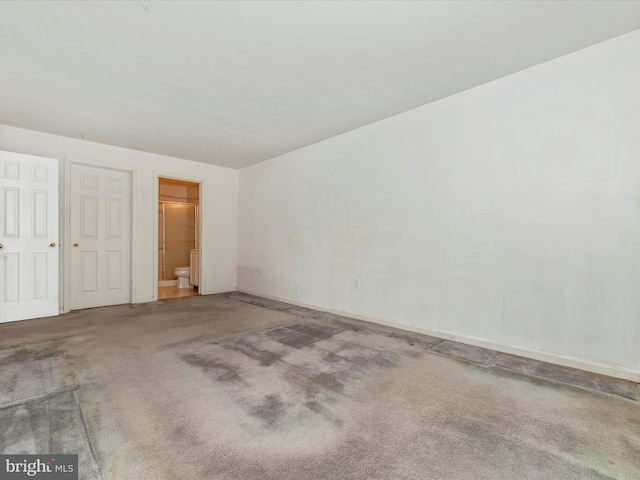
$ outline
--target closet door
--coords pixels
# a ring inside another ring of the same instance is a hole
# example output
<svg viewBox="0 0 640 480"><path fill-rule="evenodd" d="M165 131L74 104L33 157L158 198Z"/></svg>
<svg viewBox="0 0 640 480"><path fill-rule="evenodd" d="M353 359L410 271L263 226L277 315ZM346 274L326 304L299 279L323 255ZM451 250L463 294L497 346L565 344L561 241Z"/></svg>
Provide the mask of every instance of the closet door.
<svg viewBox="0 0 640 480"><path fill-rule="evenodd" d="M131 303L131 176L130 172L77 164L71 164L70 185L70 241L72 245L70 253L71 276L70 295L70 306L71 310L93 307L127 303Z"/></svg>
<svg viewBox="0 0 640 480"><path fill-rule="evenodd" d="M0 322L4 322L55 315L59 314L59 280L58 213L58 160L8 152L0 152Z"/></svg>

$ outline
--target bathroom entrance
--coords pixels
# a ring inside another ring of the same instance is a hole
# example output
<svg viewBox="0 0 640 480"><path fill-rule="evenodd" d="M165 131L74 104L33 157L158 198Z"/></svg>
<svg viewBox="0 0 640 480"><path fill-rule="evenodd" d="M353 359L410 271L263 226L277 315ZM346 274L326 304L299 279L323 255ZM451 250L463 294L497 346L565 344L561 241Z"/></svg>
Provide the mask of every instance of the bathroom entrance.
<svg viewBox="0 0 640 480"><path fill-rule="evenodd" d="M158 230L158 299L162 299L189 296L198 294L200 276L199 213L200 184L198 183L159 177Z"/></svg>

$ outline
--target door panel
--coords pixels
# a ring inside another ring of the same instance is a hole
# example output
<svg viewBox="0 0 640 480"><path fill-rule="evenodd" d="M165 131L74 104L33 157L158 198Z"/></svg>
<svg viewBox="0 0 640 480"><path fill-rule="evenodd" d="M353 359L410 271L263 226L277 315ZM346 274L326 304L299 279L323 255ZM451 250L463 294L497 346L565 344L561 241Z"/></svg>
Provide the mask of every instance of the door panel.
<svg viewBox="0 0 640 480"><path fill-rule="evenodd" d="M0 322L57 315L59 311L58 273L59 269L58 238L58 160L0 151L0 245Z"/></svg>
<svg viewBox="0 0 640 480"><path fill-rule="evenodd" d="M5 305L12 303L19 303L20 270L19 267L20 256L16 253L5 253L3 256L3 267L4 272L3 279L3 298L1 299Z"/></svg>
<svg viewBox="0 0 640 480"><path fill-rule="evenodd" d="M130 261L131 209L131 177L129 172L72 164L70 179L70 240L73 245L71 249L71 285L70 308L75 309L126 303L131 301Z"/></svg>
<svg viewBox="0 0 640 480"><path fill-rule="evenodd" d="M9 238L18 238L19 214L18 206L19 204L19 189L11 187L2 187L2 197L4 201L3 206L2 237Z"/></svg>

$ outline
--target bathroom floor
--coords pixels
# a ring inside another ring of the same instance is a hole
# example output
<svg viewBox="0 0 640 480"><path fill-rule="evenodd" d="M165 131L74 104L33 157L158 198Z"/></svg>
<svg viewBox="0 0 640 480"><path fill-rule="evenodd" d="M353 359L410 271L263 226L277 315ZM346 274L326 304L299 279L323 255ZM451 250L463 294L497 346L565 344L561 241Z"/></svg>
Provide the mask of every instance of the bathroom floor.
<svg viewBox="0 0 640 480"><path fill-rule="evenodd" d="M193 287L180 289L175 286L169 286L165 287L158 287L158 300L173 298L193 296L198 295L198 291Z"/></svg>

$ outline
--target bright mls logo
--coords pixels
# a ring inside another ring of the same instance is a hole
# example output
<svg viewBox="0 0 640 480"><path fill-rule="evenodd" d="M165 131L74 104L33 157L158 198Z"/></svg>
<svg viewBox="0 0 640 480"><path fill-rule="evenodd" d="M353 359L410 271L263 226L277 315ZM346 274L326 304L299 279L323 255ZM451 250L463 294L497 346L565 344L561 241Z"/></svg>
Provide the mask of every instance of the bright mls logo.
<svg viewBox="0 0 640 480"><path fill-rule="evenodd" d="M0 480L42 479L51 480L78 480L78 455L0 455Z"/></svg>

